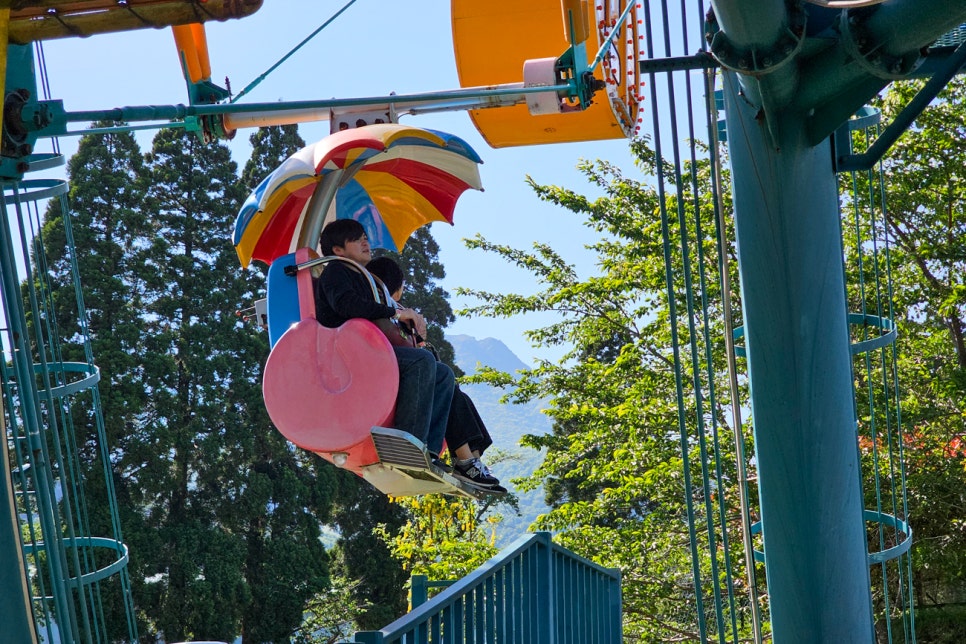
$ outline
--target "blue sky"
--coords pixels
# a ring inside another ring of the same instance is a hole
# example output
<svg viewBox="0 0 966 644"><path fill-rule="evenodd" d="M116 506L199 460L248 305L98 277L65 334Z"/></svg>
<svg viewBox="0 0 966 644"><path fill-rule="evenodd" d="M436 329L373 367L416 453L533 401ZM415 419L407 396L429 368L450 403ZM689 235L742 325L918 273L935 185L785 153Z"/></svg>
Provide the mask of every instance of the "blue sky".
<svg viewBox="0 0 966 644"><path fill-rule="evenodd" d="M456 208L455 225L433 224L447 274L443 285L451 294L455 309L467 303L453 295L457 285L493 291L531 292L537 287L523 272L486 255L466 250L461 240L479 233L492 241L527 248L535 241L548 243L586 273L593 269L593 257L583 246L592 241L587 230L567 212L540 202L524 183L528 173L541 183L563 185L594 194L575 166L580 159L604 158L632 173L632 164L626 141L591 142L495 150L486 145L464 112L402 118L405 123L451 132L465 138L485 160L481 170L485 192L466 192ZM458 88L458 82L453 55L448 1L390 2L383 0L358 0L344 14L278 68L240 102L265 102L403 94ZM44 47L52 97L63 100L67 111L109 108L126 105L187 103L187 96L170 29L148 30L45 42ZM222 86L226 75L236 93L265 71L345 4L344 0L265 0L262 8L250 18L207 25L213 81ZM506 320L459 318L446 332L501 339L526 363L537 357L555 359L561 351L532 349L522 332L547 320L536 316ZM231 144L235 160L243 164L250 151L247 130L241 130ZM308 143L327 135L329 123L301 124L300 133ZM68 156L76 147L76 138L61 139L61 148ZM151 132L139 136L143 149L149 149Z"/></svg>

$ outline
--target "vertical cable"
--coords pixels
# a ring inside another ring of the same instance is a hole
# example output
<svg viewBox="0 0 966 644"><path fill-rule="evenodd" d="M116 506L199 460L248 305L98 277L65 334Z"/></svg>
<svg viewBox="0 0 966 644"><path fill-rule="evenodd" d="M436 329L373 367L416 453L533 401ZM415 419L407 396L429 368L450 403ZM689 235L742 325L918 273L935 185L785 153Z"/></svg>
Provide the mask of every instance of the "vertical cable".
<svg viewBox="0 0 966 644"><path fill-rule="evenodd" d="M707 633L702 588L702 581L696 531L687 423L687 414L684 404L683 371L679 339L677 306L671 250L670 219L667 210L662 148L662 142L655 72L650 72L652 121L654 130L655 170L660 210L663 255L666 269L665 287L669 310L669 318L678 413L678 419L684 482L684 492L688 521L688 530L698 627L702 637ZM654 58L654 39L650 19L645 24L648 58ZM651 16L650 0L644 0L646 15ZM666 15L666 0L661 0L661 13ZM673 95L671 101L673 115Z"/></svg>
<svg viewBox="0 0 966 644"><path fill-rule="evenodd" d="M738 484L739 507L745 566L754 642L760 644L762 640L760 608L757 584L747 482L745 444L734 340L733 306L731 298L730 255L726 242L728 238L723 203L723 179L717 129L718 114L714 96L715 70L706 70L705 75L707 108L712 117L709 127L709 138L711 142L712 166L712 182L716 220L716 237L722 293L722 309L724 325L724 337L727 365Z"/></svg>
<svg viewBox="0 0 966 644"><path fill-rule="evenodd" d="M898 447L898 460L902 516L903 520L909 521L904 448L905 441L903 435L899 380L898 373L898 349L894 341L890 348L891 379L895 400L895 411L896 443ZM881 159L878 165L877 184L881 207L884 252L887 290L886 297L888 319L895 325L893 277L892 276L890 236L888 232L888 213L883 165ZM904 554L906 564L905 577L906 581L904 598L906 609L903 613L903 618L905 641L911 644L916 643L915 624L915 608L912 565L912 555L911 551ZM903 573L901 557L898 563L901 593Z"/></svg>

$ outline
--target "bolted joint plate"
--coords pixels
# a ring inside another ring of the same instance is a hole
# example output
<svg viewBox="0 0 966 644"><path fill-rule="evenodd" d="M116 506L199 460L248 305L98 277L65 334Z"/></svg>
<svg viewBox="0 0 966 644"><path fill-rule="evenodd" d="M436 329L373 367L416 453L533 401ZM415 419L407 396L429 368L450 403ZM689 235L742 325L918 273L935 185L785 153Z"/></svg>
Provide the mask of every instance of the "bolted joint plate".
<svg viewBox="0 0 966 644"><path fill-rule="evenodd" d="M786 0L788 20L784 30L773 43L762 47L745 48L734 44L720 26L712 6L708 11L705 22L705 37L712 55L723 67L741 74L756 76L763 76L781 68L793 59L801 49L805 40L806 28L806 14L801 4Z"/></svg>
<svg viewBox="0 0 966 644"><path fill-rule="evenodd" d="M919 49L898 56L884 52L881 47L882 43L870 35L865 25L876 8L870 7L857 10L841 12L839 22L842 46L848 55L868 74L886 80L897 80L905 78L919 67L924 59Z"/></svg>

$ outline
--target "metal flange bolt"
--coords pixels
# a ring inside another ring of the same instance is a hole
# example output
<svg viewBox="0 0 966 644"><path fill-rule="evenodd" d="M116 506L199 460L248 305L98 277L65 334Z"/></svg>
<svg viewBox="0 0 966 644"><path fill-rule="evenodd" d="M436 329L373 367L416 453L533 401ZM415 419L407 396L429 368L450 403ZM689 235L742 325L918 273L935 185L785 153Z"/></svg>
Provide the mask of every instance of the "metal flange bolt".
<svg viewBox="0 0 966 644"><path fill-rule="evenodd" d="M788 23L783 31L773 43L766 47L756 48L743 48L735 45L721 29L713 8L707 12L705 26L705 36L713 56L723 67L736 72L756 76L763 76L780 68L792 60L804 43L806 19L806 14L801 3L790 0L786 0Z"/></svg>

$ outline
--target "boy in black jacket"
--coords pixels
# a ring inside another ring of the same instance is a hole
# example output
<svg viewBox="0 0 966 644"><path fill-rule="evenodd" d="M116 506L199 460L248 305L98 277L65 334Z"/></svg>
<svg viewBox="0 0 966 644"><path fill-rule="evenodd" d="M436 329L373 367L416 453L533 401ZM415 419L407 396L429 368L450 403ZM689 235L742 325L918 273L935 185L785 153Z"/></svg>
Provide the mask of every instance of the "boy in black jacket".
<svg viewBox="0 0 966 644"><path fill-rule="evenodd" d="M454 389L454 373L445 365L437 362L430 352L419 348L393 347L399 367L400 375L396 409L396 427L410 433L423 442L436 462L442 448ZM326 266L316 284L316 313L318 321L325 326L335 328L352 318L376 319L393 318L411 324L421 335L425 334L425 322L421 315L410 309L396 307L375 301L364 275L345 262L331 262ZM354 220L345 219L332 222L325 226L319 239L323 255L334 255L350 259L363 268L371 260L371 252L364 228Z"/></svg>

